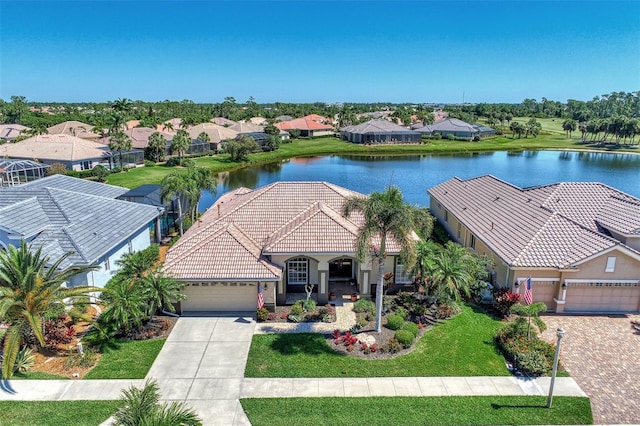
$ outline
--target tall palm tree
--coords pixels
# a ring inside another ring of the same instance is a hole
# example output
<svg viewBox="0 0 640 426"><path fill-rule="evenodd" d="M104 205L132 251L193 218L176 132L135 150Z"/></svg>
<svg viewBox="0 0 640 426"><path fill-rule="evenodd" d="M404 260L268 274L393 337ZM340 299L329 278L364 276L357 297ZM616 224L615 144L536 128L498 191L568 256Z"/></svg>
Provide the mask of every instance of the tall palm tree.
<svg viewBox="0 0 640 426"><path fill-rule="evenodd" d="M175 197L178 205L178 216L177 221L179 225L179 230L181 236L184 232L183 223L183 209L182 202L184 198L189 199L193 198L188 195L192 188L185 176L185 173L176 170L164 177L161 182L161 196L164 201L169 201Z"/></svg>
<svg viewBox="0 0 640 426"><path fill-rule="evenodd" d="M173 138L171 146L172 151L174 151L178 153L180 159L188 149L191 143L191 139L188 133L184 130L180 129Z"/></svg>
<svg viewBox="0 0 640 426"><path fill-rule="evenodd" d="M362 263L368 255L372 255L378 262L378 275L376 295L376 331L381 332L382 312L383 278L385 271L385 260L387 253L387 237L390 236L398 242L401 248L400 257L407 267L412 267L415 257L415 242L411 237L415 214L415 208L403 201L402 194L399 188L395 186L390 186L382 193L374 192L368 197L355 197L347 199L342 210L343 216L348 217L355 212L361 213L364 217L364 221L356 242L356 256Z"/></svg>
<svg viewBox="0 0 640 426"><path fill-rule="evenodd" d="M130 151L133 145L132 141L124 132L118 131L110 137L109 146L110 151L116 151L119 153L120 167L123 168L123 151Z"/></svg>
<svg viewBox="0 0 640 426"><path fill-rule="evenodd" d="M187 174L187 180L195 187L187 193L192 197L190 200L192 207L191 215L192 217L192 221L195 221L197 212L199 207L199 203L203 189L209 191L215 196L217 192L217 179L215 174L212 169L197 167L189 167Z"/></svg>
<svg viewBox="0 0 640 426"><path fill-rule="evenodd" d="M87 294L96 290L92 287L84 286L71 288L63 287L63 284L78 274L98 269L98 266L73 266L61 269L62 264L73 252L67 253L52 263L49 256L43 256L41 246L33 252L23 240L19 248L9 246L8 251L0 251L0 321L9 324L6 335L2 368L2 377L6 379L11 377L17 354L24 342L25 335L33 333L40 347L44 346L43 325L43 315L57 304L74 303L74 297Z"/></svg>
<svg viewBox="0 0 640 426"><path fill-rule="evenodd" d="M156 381L147 380L143 388L141 389L134 387L123 391L123 407L118 410L114 416L116 426L164 425L174 425L193 426L202 425L201 421L195 412L180 402L176 402L159 404L159 387Z"/></svg>
<svg viewBox="0 0 640 426"><path fill-rule="evenodd" d="M148 147L154 154L154 159L157 163L157 161L162 161L164 150L167 144L165 136L158 132L153 132L149 137Z"/></svg>

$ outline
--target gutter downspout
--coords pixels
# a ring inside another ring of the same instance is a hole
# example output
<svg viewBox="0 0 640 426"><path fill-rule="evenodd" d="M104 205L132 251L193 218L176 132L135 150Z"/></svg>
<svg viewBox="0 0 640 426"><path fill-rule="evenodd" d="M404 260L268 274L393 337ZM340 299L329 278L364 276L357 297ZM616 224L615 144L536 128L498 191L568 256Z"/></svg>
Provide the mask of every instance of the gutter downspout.
<svg viewBox="0 0 640 426"><path fill-rule="evenodd" d="M167 311L164 309L163 308L161 312L166 315L178 318L180 317L180 315Z"/></svg>

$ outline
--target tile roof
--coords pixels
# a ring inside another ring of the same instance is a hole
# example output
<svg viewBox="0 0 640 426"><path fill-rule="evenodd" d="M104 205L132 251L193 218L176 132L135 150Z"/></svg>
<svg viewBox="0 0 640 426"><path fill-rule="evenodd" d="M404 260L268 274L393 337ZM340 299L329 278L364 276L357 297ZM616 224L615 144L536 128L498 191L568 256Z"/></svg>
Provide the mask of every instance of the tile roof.
<svg viewBox="0 0 640 426"><path fill-rule="evenodd" d="M185 279L199 277L213 279L238 277L251 278L251 274L261 271L255 264L266 260L258 256L280 253L354 253L357 234L363 219L361 214L354 214L347 218L341 216L341 208L347 198L365 195L325 182L278 182L253 190L239 188L219 198L168 252L164 268L174 276ZM390 253L399 253L398 244L390 237L387 248ZM248 247L254 248L251 257L239 257L234 254ZM233 242L230 238L240 241L238 233L243 234L242 244ZM215 261L209 256L217 256Z"/></svg>
<svg viewBox="0 0 640 426"><path fill-rule="evenodd" d="M223 117L216 117L210 120L210 121L218 125L223 126L230 126L234 124L236 124L238 123L234 121Z"/></svg>
<svg viewBox="0 0 640 426"><path fill-rule="evenodd" d="M444 132L448 131L455 132L468 132L475 133L479 130L474 126L461 120L454 118L445 118L430 125L424 126L416 131L423 132L427 132L440 131Z"/></svg>
<svg viewBox="0 0 640 426"><path fill-rule="evenodd" d="M565 268L591 256L622 244L599 230L597 222L598 217L607 216L606 223L612 223L621 228L632 229L634 225L640 227L638 212L639 200L599 183L562 183L522 189L489 175L465 180L453 178L432 188L427 192L509 265L519 267L550 267ZM629 204L628 208L614 211L610 204L622 199Z"/></svg>
<svg viewBox="0 0 640 426"><path fill-rule="evenodd" d="M125 193L127 189L60 175L56 175L17 186L0 189L0 227L21 238L28 239L34 247L43 246L43 253L53 259L71 251L75 252L61 265L65 267L75 264L93 264L139 230L157 217L159 213L156 207L143 205L114 199L115 195Z"/></svg>
<svg viewBox="0 0 640 426"><path fill-rule="evenodd" d="M100 135L96 133L92 132L94 127L93 125L77 121L67 121L47 128L48 133L53 135L56 134L64 134L78 137L84 139L96 139L100 137Z"/></svg>
<svg viewBox="0 0 640 426"><path fill-rule="evenodd" d="M46 134L44 135L37 135L16 143L9 143L0 145L0 156L5 156L11 158L19 158L47 160L74 161L78 161L86 159L91 159L104 158L108 151L108 146L103 144L66 134Z"/></svg>
<svg viewBox="0 0 640 426"><path fill-rule="evenodd" d="M414 134L417 133L397 124L384 119L374 119L357 125L349 126L341 129L341 131L352 133L364 134L371 133L405 133Z"/></svg>
<svg viewBox="0 0 640 426"><path fill-rule="evenodd" d="M124 132L132 141L133 148L139 149L143 149L148 147L150 135L157 132L163 135L168 142L172 141L175 134L175 132L171 132L159 131L155 129L151 128L143 127L135 127L129 129Z"/></svg>
<svg viewBox="0 0 640 426"><path fill-rule="evenodd" d="M230 126L228 128L235 131L239 134L257 132L264 132L264 126L258 125L251 122L244 122L242 123L237 123Z"/></svg>
<svg viewBox="0 0 640 426"><path fill-rule="evenodd" d="M0 139L9 140L14 139L20 136L23 131L31 129L27 127L19 124L0 124Z"/></svg>
<svg viewBox="0 0 640 426"><path fill-rule="evenodd" d="M319 122L314 120L308 116L304 117L286 121L273 124L281 130L290 130L294 129L305 130L333 130L333 126L328 124L323 124Z"/></svg>
<svg viewBox="0 0 640 426"><path fill-rule="evenodd" d="M192 139L196 139L200 134L200 133L204 132L208 135L210 139L210 143L219 143L222 141L229 139L234 139L238 134L238 132L229 127L225 127L212 123L202 123L191 127L188 131L189 135Z"/></svg>

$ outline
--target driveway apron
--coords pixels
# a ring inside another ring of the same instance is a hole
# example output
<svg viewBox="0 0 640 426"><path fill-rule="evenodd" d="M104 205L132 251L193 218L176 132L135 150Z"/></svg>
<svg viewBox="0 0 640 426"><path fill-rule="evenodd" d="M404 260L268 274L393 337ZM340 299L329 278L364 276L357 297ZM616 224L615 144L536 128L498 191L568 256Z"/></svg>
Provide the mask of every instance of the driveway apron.
<svg viewBox="0 0 640 426"><path fill-rule="evenodd" d="M255 327L255 321L251 313L241 313L234 315L207 317L181 317L178 321L146 377L156 379L160 387L162 399L168 401L183 401L196 410L206 425L246 425L250 424L239 402L239 398L248 354Z"/></svg>

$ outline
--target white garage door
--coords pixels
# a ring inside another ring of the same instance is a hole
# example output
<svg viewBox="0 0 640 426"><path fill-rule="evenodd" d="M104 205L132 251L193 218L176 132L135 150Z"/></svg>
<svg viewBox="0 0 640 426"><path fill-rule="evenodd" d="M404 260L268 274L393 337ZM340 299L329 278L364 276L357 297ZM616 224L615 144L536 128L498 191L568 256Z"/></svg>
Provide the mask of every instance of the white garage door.
<svg viewBox="0 0 640 426"><path fill-rule="evenodd" d="M622 312L634 312L638 311L640 303L640 283L617 283L597 282L585 283L568 283L566 298L565 312L605 312L609 313Z"/></svg>
<svg viewBox="0 0 640 426"><path fill-rule="evenodd" d="M553 279L533 278L532 283L533 303L541 302L545 303L549 311L550 310L554 310L555 304L554 297L556 297L559 281ZM526 286L526 279L518 279L519 285L519 292L523 298Z"/></svg>
<svg viewBox="0 0 640 426"><path fill-rule="evenodd" d="M257 282L203 282L199 283L188 283L183 290L187 298L181 302L182 312L229 311L255 311L257 304Z"/></svg>

